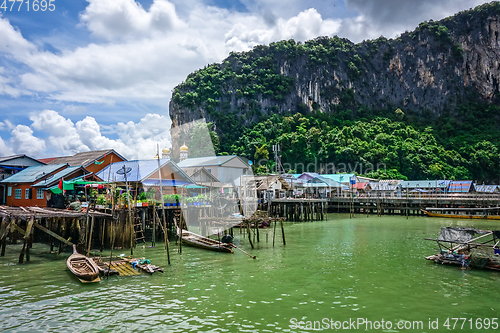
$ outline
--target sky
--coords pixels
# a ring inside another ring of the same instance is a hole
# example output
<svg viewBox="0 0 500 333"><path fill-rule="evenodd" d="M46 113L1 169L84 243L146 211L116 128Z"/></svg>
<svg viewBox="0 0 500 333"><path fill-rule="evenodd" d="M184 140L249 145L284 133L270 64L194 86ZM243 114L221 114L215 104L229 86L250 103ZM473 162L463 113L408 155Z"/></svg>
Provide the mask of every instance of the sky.
<svg viewBox="0 0 500 333"><path fill-rule="evenodd" d="M155 156L157 143L161 148L170 146L168 104L174 87L185 80L188 74L211 63L220 62L232 51L247 51L258 45L292 38L298 41L305 41L320 36L339 36L358 42L383 36L393 38L405 31L412 31L421 21L438 20L486 2L477 0L244 0L237 1L223 0L42 0L36 8L34 0L0 1L0 156L24 154L37 158L72 155L84 151L113 148L128 159L147 159Z"/></svg>

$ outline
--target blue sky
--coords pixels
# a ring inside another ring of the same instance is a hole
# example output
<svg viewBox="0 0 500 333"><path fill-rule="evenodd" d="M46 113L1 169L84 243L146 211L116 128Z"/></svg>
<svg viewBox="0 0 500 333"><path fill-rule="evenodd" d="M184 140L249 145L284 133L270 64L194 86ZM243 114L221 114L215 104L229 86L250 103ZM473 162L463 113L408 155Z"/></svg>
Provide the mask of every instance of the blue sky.
<svg viewBox="0 0 500 333"><path fill-rule="evenodd" d="M394 37L406 30L411 30L422 21L432 19L437 20L485 2L478 0L312 0L244 0L240 1L218 0L143 0L53 0L55 11L27 11L26 1L18 12L19 0L10 12L11 3L7 0L7 10L0 8L0 156L22 153L35 157L61 156L94 149L114 148L128 158L148 158L154 156L156 142L163 146L170 146L168 107L171 90L191 72L207 64L221 61L232 51L246 51L257 45L292 38L302 41L320 36L340 35L356 42L381 36Z"/></svg>

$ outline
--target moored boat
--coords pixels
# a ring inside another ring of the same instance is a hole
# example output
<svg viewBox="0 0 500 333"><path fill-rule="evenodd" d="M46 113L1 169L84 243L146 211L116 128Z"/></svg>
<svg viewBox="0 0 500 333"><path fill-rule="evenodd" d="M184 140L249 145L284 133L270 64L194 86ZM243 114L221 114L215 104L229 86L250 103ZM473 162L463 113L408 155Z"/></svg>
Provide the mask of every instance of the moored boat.
<svg viewBox="0 0 500 333"><path fill-rule="evenodd" d="M450 214L434 213L426 210L422 210L427 216L432 217L454 218L461 219L483 219L500 220L500 215L492 215L482 214L478 215L462 214Z"/></svg>
<svg viewBox="0 0 500 333"><path fill-rule="evenodd" d="M84 283L99 282L100 280L99 276L100 270L96 263L90 258L77 252L76 245L73 245L73 253L67 260L67 267L80 281Z"/></svg>
<svg viewBox="0 0 500 333"><path fill-rule="evenodd" d="M192 246L200 248L214 251L230 253L234 253L232 248L233 246L229 243L225 243L206 237L202 236L186 230L182 230L182 237L181 235L182 242ZM180 228L177 228L177 234L180 235Z"/></svg>

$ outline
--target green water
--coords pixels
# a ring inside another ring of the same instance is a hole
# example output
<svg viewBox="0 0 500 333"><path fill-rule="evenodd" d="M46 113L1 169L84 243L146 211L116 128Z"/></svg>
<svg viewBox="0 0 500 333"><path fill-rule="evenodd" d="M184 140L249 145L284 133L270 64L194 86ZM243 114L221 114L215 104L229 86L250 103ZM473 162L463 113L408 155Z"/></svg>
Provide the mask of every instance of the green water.
<svg viewBox="0 0 500 333"><path fill-rule="evenodd" d="M365 318L371 321L422 321L425 327L412 331L431 332L445 331L442 325L447 317L461 317L469 319L500 317L500 273L479 270L463 271L454 266L437 265L423 258L436 252L436 244L423 238L436 238L442 226L471 226L480 228L499 229L499 222L414 217L407 220L403 217L358 216L354 219L334 214L328 220L311 223L285 223L287 246L282 245L281 233L277 234L275 247L272 246L272 229L262 230L255 250L251 250L247 240L236 233L236 243L259 258L255 261L238 251L234 254L217 253L184 246L181 256L172 248L171 267L167 266L166 253L163 247L137 249L134 255L147 257L155 264L166 267L164 274L144 275L129 277L114 277L97 284L83 285L70 274L65 265L66 255L38 254L49 249L47 245L36 244L32 252L32 262L22 265L16 264L20 246L7 246L7 256L0 259L0 332L293 332L306 331L307 321L320 321L324 318L343 321ZM429 319L438 319L439 330L428 328ZM464 328L449 331L464 332L479 331L474 327L470 330L468 321ZM304 322L301 329L291 324L292 318ZM393 328L384 332L407 331ZM366 331L364 325L358 331Z"/></svg>

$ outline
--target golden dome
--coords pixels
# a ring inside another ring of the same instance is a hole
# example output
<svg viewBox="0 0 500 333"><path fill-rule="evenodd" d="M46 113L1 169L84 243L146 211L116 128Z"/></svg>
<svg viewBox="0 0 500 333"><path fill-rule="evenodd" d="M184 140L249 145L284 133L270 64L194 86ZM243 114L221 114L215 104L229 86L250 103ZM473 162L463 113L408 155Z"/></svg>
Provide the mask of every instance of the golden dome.
<svg viewBox="0 0 500 333"><path fill-rule="evenodd" d="M158 159L159 157L157 153L153 159Z"/></svg>
<svg viewBox="0 0 500 333"><path fill-rule="evenodd" d="M188 149L188 148L185 144L184 142L184 145L180 147L180 151L182 152L186 151L187 153Z"/></svg>
<svg viewBox="0 0 500 333"><path fill-rule="evenodd" d="M166 147L162 150L162 153L167 154L171 153L170 152L170 149Z"/></svg>

